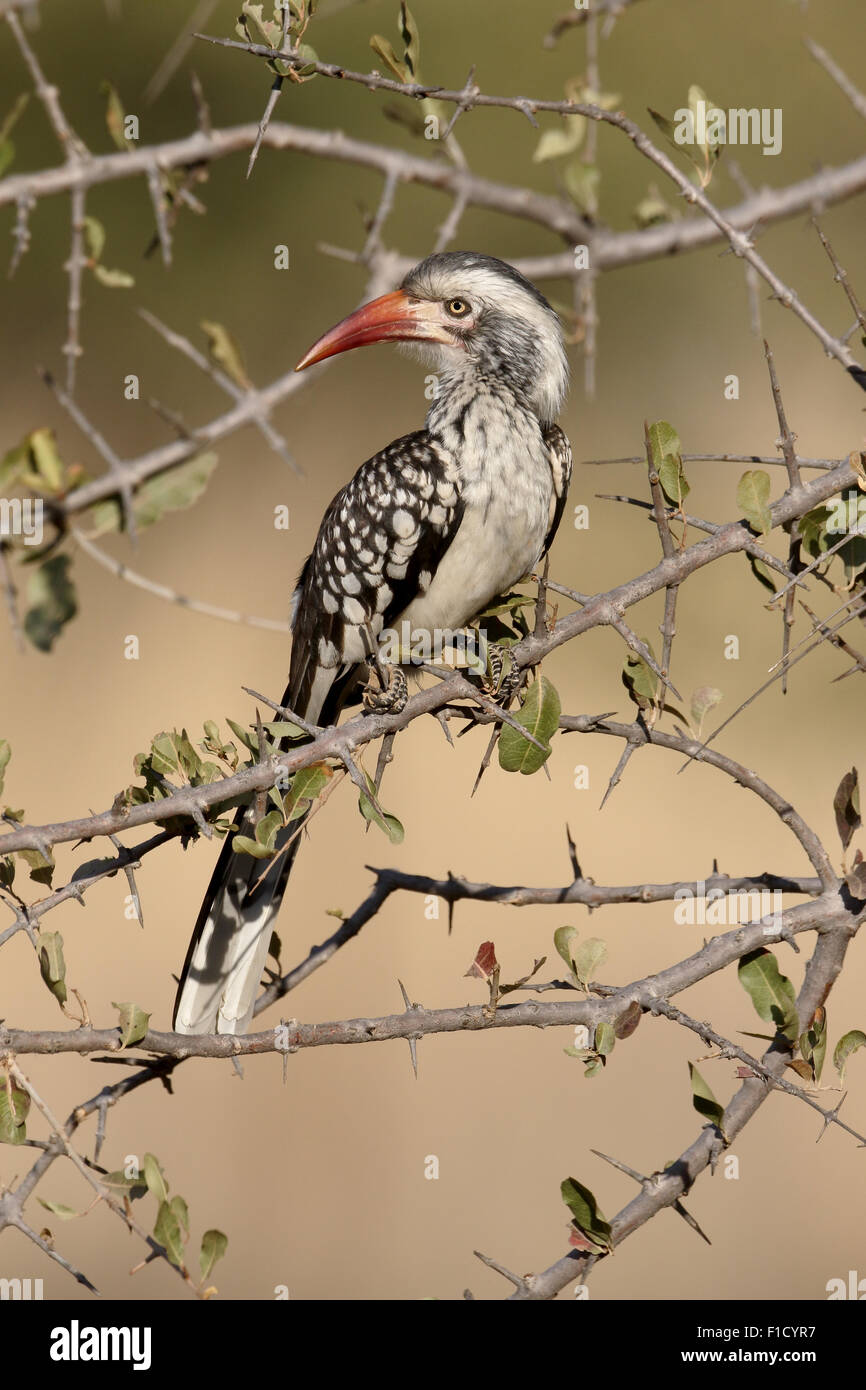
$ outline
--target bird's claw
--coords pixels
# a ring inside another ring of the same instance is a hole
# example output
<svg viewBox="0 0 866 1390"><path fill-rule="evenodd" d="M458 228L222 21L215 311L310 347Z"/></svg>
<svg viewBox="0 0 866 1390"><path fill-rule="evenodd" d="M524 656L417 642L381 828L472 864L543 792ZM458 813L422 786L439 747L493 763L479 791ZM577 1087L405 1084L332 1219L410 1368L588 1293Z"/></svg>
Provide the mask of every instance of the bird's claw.
<svg viewBox="0 0 866 1390"><path fill-rule="evenodd" d="M408 683L405 673L401 667L385 663L377 663L375 668L378 679L378 689L374 684L372 676L363 690L363 703L367 712L373 714L400 714L408 701Z"/></svg>
<svg viewBox="0 0 866 1390"><path fill-rule="evenodd" d="M482 678L482 689L499 704L507 708L519 691L524 676L508 648L492 642L487 648L487 673Z"/></svg>

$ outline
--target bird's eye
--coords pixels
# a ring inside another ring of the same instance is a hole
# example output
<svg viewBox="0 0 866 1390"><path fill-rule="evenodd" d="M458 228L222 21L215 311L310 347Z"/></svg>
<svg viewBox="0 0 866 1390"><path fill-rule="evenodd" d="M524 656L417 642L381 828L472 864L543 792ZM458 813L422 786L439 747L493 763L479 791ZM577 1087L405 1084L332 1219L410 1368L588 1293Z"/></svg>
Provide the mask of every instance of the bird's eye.
<svg viewBox="0 0 866 1390"><path fill-rule="evenodd" d="M454 298L446 302L446 306L448 313L454 317L464 317L471 312L471 306L464 298Z"/></svg>

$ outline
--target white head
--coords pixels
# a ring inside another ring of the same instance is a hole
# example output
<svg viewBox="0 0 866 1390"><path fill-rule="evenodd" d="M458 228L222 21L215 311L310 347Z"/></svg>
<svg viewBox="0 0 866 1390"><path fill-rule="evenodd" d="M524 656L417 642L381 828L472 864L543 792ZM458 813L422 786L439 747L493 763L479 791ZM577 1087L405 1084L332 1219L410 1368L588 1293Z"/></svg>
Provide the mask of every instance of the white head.
<svg viewBox="0 0 866 1390"><path fill-rule="evenodd" d="M477 252L448 252L431 255L408 272L400 289L363 307L319 340L298 365L298 370L335 353L384 339L408 343L443 374L478 374L502 383L546 425L556 420L568 386L568 365L558 316L537 288L510 264Z"/></svg>

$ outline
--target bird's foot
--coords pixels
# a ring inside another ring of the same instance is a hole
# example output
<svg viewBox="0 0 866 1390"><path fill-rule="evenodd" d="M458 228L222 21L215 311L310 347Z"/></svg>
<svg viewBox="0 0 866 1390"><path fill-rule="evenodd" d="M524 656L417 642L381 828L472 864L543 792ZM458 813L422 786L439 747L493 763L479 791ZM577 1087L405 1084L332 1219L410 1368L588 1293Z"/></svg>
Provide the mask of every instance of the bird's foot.
<svg viewBox="0 0 866 1390"><path fill-rule="evenodd" d="M524 674L508 648L492 642L487 648L487 673L482 677L482 689L506 709L520 690Z"/></svg>
<svg viewBox="0 0 866 1390"><path fill-rule="evenodd" d="M377 662L375 666L377 681L374 685L373 673L363 692L363 703L366 711L372 714L398 714L402 712L409 698L407 677L402 668L388 663Z"/></svg>

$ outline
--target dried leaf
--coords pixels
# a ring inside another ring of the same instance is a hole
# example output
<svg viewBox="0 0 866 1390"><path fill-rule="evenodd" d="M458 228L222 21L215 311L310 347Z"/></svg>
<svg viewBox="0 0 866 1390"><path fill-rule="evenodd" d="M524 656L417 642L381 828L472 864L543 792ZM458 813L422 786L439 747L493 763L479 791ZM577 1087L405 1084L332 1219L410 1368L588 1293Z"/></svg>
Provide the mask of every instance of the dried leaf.
<svg viewBox="0 0 866 1390"><path fill-rule="evenodd" d="M495 944L491 941L481 943L472 964L464 977L478 978L488 980L499 966L495 953Z"/></svg>

